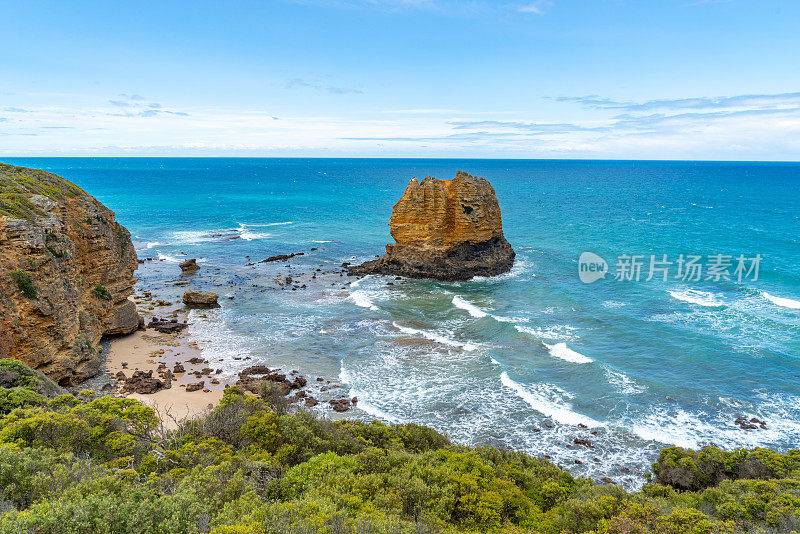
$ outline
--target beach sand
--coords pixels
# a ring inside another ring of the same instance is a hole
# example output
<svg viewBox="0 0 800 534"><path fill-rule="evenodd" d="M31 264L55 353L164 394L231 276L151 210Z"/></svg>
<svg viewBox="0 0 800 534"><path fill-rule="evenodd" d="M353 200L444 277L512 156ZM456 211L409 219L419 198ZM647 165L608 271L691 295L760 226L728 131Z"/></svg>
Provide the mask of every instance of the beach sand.
<svg viewBox="0 0 800 534"><path fill-rule="evenodd" d="M175 426L176 421L195 417L209 410L219 402L227 383L224 379L216 377L215 372L198 378L194 373L212 367L206 362L193 364L188 362L193 358L203 359L201 350L183 334L166 334L149 329L114 339L106 356L106 370L113 377L121 370L128 378L137 370L146 372L152 369L154 378L160 378L157 372L160 364L165 364L167 370L172 370L177 362L183 365L187 372L175 373L171 388L148 394L118 392L117 396L131 397L157 410L167 426ZM187 393L186 385L204 380L204 389ZM219 380L218 384L210 383L214 379Z"/></svg>

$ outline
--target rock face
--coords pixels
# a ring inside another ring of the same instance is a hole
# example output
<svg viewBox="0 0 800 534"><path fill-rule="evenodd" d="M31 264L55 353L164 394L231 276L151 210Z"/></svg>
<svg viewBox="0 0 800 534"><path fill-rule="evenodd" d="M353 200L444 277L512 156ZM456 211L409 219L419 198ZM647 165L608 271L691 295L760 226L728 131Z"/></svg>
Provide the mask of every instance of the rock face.
<svg viewBox="0 0 800 534"><path fill-rule="evenodd" d="M500 208L494 189L487 180L459 171L454 180L440 180L429 176L420 182L415 178L409 183L402 197L394 206L389 224L395 243L386 245L386 254L380 258L349 269L355 275L375 274L398 275L416 278L432 278L448 281L468 280L474 276L493 276L509 271L513 265L515 253L503 235Z"/></svg>
<svg viewBox="0 0 800 534"><path fill-rule="evenodd" d="M182 301L187 307L198 308L215 308L219 307L217 294L212 292L205 292L193 290L187 290L183 295Z"/></svg>
<svg viewBox="0 0 800 534"><path fill-rule="evenodd" d="M185 261L179 264L180 269L181 268L182 272L186 272L191 273L196 272L201 267L196 263L196 259L192 258Z"/></svg>
<svg viewBox="0 0 800 534"><path fill-rule="evenodd" d="M138 264L129 232L115 221L114 213L75 185L55 175L43 171L0 164L0 357L13 357L42 372L60 385L71 385L97 374L100 366L99 341L103 336L126 334L136 330L140 321L134 302L129 300L135 280L133 273Z"/></svg>

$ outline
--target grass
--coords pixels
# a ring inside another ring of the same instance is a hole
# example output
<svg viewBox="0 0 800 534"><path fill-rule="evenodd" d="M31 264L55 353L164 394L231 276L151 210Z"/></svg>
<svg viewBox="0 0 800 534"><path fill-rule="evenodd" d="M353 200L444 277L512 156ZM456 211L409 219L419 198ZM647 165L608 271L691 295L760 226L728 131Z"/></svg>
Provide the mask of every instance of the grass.
<svg viewBox="0 0 800 534"><path fill-rule="evenodd" d="M78 197L87 194L76 185L56 175L40 170L14 166L0 163L0 216L7 216L18 219L31 220L45 213L31 202L29 197L34 194L42 195L55 200Z"/></svg>

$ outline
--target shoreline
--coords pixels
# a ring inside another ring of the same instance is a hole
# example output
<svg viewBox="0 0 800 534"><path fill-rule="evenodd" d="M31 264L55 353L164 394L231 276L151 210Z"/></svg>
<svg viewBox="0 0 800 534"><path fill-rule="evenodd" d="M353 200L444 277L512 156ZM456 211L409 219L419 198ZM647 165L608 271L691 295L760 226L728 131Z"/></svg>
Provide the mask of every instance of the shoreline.
<svg viewBox="0 0 800 534"><path fill-rule="evenodd" d="M152 372L153 377L159 377L162 381L171 380L171 386L152 393L126 392L121 388L115 392L116 396L133 398L155 409L163 419L164 424L172 422L173 417L179 420L194 418L213 408L222 397L224 389L232 384L224 378L212 378L213 373L203 374L203 369L209 368L208 362L203 358L201 349L184 334L165 334L148 329L144 331L138 331L128 336L111 340L110 348L106 356L106 373L115 379L119 372L130 378L137 371ZM187 386L203 382L202 389L188 391ZM177 365L183 367L185 372L173 372ZM170 375L165 377L163 370L170 370ZM122 380L117 380L118 385L124 384Z"/></svg>
<svg viewBox="0 0 800 534"><path fill-rule="evenodd" d="M160 287L148 282L147 276L139 276L131 298L144 322L144 328L125 336L108 338L104 344L101 369L98 375L82 383L81 388L93 387L115 396L133 398L155 409L166 428L176 428L179 422L205 415L219 403L226 388L238 385L247 394L258 395L265 385L269 388L276 387L288 403L300 409L312 409L319 415L334 419L350 416L358 401L347 397L347 389L333 376L304 375L296 369L285 370L280 367L267 367L264 361L251 360L251 356L234 357L242 367L232 374L220 368L221 359L211 361L198 343L197 333L190 333L190 326L202 323L209 309L185 307L181 297L185 289L220 290L214 271L176 273ZM145 258L140 261L140 268L161 272L165 269L179 269L177 264L160 259ZM173 332L158 332L151 323L155 321L186 325ZM219 300L227 301L220 292Z"/></svg>

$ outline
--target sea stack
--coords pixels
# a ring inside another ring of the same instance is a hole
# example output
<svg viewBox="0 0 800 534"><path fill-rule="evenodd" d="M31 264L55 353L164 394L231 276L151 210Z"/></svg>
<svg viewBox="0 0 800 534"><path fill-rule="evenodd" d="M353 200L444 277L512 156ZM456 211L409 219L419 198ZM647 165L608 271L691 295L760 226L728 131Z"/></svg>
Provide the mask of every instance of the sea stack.
<svg viewBox="0 0 800 534"><path fill-rule="evenodd" d="M503 235L500 207L494 188L486 179L460 171L453 180L440 180L429 176L420 182L415 177L410 181L402 197L394 206L389 224L395 244L387 244L385 256L350 269L351 273L357 275L376 274L397 275L415 278L431 278L446 281L464 281L476 276L494 276L509 271L513 265L515 253Z"/></svg>
<svg viewBox="0 0 800 534"><path fill-rule="evenodd" d="M105 336L128 334L138 329L140 320L135 303L127 297L132 295L137 257L128 231L116 222L114 213L80 188L58 176L39 170L0 164L0 358L16 357L62 386L70 386L97 374L101 366L100 339Z"/></svg>

